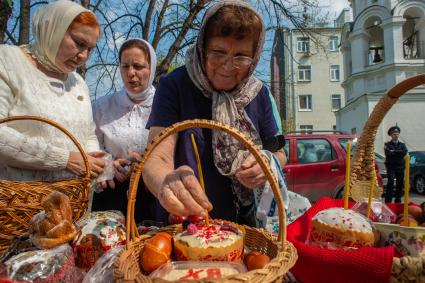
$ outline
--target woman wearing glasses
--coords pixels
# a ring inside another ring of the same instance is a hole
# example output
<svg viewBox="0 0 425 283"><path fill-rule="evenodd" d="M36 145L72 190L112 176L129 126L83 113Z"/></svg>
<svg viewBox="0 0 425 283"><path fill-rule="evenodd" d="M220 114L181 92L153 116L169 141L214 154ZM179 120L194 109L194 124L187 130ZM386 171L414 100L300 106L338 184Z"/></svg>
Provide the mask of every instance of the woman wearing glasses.
<svg viewBox="0 0 425 283"><path fill-rule="evenodd" d="M278 126L272 110L272 102L266 87L252 75L260 56L264 39L264 25L259 15L249 6L241 1L223 1L210 8L206 13L195 45L187 53L185 66L179 68L160 80L147 126L150 130L149 138L152 139L166 127L180 121L196 118L214 120L237 128L259 145L271 143L278 131ZM204 129L190 129L165 139L158 147L147 162L142 175L147 186L157 198L164 209L175 215L205 215L209 210L213 218L224 219L255 226L255 210L254 197L252 189L261 187L265 184L266 178L259 165L244 147L226 133ZM191 138L194 133L202 164L206 193L204 193L198 181L198 171ZM272 151L276 152L282 165L286 162L286 157L281 149L282 145L272 143ZM164 220L168 214L162 209L157 216L160 220Z"/></svg>

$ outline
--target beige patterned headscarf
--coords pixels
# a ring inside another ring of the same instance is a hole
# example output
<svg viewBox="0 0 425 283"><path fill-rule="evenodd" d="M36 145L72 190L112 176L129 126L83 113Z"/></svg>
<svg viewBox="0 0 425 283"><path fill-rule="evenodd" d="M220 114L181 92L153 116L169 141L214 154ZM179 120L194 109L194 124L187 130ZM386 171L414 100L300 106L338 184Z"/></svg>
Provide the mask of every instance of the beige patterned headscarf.
<svg viewBox="0 0 425 283"><path fill-rule="evenodd" d="M262 21L262 29L254 55L253 63L246 78L240 82L236 89L230 92L219 92L213 89L207 78L205 70L204 54L205 28L208 21L219 9L225 6L237 6L246 8L254 12L261 21L261 16L250 6L242 1L234 0L220 1L220 2L208 9L203 19L202 25L195 45L188 50L185 63L189 76L198 89L200 89L205 96L212 99L212 119L240 130L256 144L261 148L261 139L251 120L245 111L245 107L255 98L263 86L262 82L253 76L254 70L259 60L263 46L265 33L264 23ZM238 197L239 205L247 206L254 202L252 191L245 189L241 185L233 176L242 163L249 154L239 142L231 136L221 131L213 131L212 136L214 159L215 165L221 174L232 178L232 187L234 194Z"/></svg>
<svg viewBox="0 0 425 283"><path fill-rule="evenodd" d="M55 63L56 56L63 38L69 26L76 17L83 12L92 12L78 4L67 0L60 0L44 6L37 10L33 18L32 30L35 41L33 44L23 46L35 57L36 61L37 60L49 69L55 72L62 73L64 72L58 68Z"/></svg>

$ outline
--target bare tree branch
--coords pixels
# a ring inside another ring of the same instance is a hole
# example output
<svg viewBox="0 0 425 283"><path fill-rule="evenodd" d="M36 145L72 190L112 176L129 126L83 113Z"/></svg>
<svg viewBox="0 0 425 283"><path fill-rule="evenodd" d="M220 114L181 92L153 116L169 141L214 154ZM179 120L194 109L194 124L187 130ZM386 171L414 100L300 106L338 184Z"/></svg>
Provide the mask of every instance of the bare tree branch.
<svg viewBox="0 0 425 283"><path fill-rule="evenodd" d="M146 40L148 40L150 28L150 25L153 12L156 4L156 0L150 0L149 3L145 18L145 25L143 28L143 38Z"/></svg>
<svg viewBox="0 0 425 283"><path fill-rule="evenodd" d="M154 37L152 43L153 48L156 49L161 38L162 29L161 28L162 23L164 19L165 12L167 11L168 7L169 0L165 0L162 7L158 17L154 34Z"/></svg>
<svg viewBox="0 0 425 283"><path fill-rule="evenodd" d="M166 73L173 59L177 52L182 41L190 27L195 18L198 14L205 6L207 1L205 0L199 0L198 3L192 6L186 19L177 37L171 46L167 54L164 59L157 68L157 72L156 79L158 79L160 74Z"/></svg>
<svg viewBox="0 0 425 283"><path fill-rule="evenodd" d="M1 45L4 41L4 36L7 30L7 23L12 13L12 6L10 6L8 1L6 0L0 0L0 43Z"/></svg>
<svg viewBox="0 0 425 283"><path fill-rule="evenodd" d="M26 44L29 42L30 26L30 0L21 0L20 3L20 24L19 41L19 45Z"/></svg>

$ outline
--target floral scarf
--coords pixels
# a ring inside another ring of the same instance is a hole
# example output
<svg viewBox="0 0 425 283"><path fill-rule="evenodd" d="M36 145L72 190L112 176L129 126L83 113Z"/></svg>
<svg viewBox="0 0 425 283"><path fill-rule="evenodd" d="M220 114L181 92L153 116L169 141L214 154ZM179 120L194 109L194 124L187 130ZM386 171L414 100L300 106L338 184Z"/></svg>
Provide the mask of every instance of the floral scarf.
<svg viewBox="0 0 425 283"><path fill-rule="evenodd" d="M247 8L251 10L261 18L255 10L243 1L231 0L229 1L221 1L207 10L195 45L188 50L185 63L189 76L198 89L202 91L203 95L212 100L212 119L235 128L242 132L257 145L262 149L262 143L259 135L252 122L245 111L245 107L255 98L263 86L262 82L253 76L253 72L258 62L264 42L265 31L263 21L262 24L262 31L260 35L257 47L254 54L253 63L246 78L231 92L218 92L214 90L209 82L204 69L204 52L203 48L204 44L205 28L207 22L218 10L224 6L233 5ZM212 142L215 165L221 174L232 178L232 192L237 196L237 207L251 205L254 201L254 196L252 190L244 189L234 176L235 173L249 153L244 146L231 136L221 131L212 131Z"/></svg>

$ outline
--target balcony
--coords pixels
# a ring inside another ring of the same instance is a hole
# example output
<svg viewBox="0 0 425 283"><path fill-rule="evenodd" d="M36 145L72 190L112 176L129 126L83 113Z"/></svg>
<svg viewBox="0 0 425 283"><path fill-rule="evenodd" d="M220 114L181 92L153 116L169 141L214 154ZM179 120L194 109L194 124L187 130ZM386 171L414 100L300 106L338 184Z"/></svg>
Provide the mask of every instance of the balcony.
<svg viewBox="0 0 425 283"><path fill-rule="evenodd" d="M403 53L404 59L408 60L413 59L423 59L425 58L423 50L424 50L424 42L422 41L414 41L406 40L404 41L403 42Z"/></svg>

